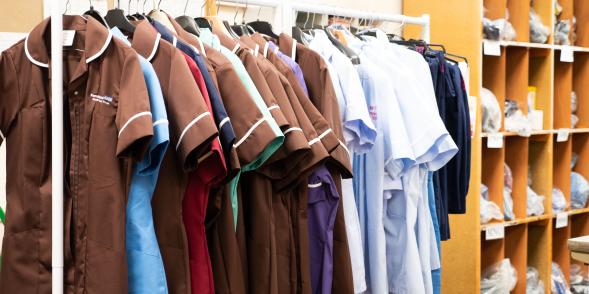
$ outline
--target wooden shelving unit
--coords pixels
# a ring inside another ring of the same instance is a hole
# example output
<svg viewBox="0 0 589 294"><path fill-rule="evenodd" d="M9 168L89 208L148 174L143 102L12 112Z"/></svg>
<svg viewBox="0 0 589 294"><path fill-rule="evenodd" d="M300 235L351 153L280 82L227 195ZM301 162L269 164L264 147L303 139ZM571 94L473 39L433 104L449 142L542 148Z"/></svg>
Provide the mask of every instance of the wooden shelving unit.
<svg viewBox="0 0 589 294"><path fill-rule="evenodd" d="M550 290L551 261L557 262L567 277L572 261L567 245L568 238L589 234L589 208L569 210L558 215L552 211L552 190L555 186L562 190L570 206L571 172L575 171L589 179L589 0L558 0L564 10L560 19L577 19L576 42L568 46L554 45L553 33L546 44L530 43L528 15L532 8L539 14L545 25L554 28L554 9L552 0L456 0L450 1L406 0L403 7L405 15L419 15L425 13L431 14L431 43L443 43L448 51L468 57L470 68L470 95L477 97L477 119L472 146L471 182L466 215L450 215L451 239L442 245L442 293L480 293L481 273L486 267L508 257L518 272L518 283L513 293L526 293L526 267L532 266L538 269L547 294ZM523 112L528 109L528 85L537 88L534 109L543 111L542 130L533 131L529 137L522 137L513 132L506 132L503 125L500 131L504 139L503 148L487 148L488 134L481 132L480 88L485 87L495 94L502 109L506 98L516 101ZM512 197L516 219L511 221L494 221L488 224L480 224L480 208L479 197L481 184L488 186L490 199L503 208L504 163L510 165L514 178ZM490 19L503 18L508 12L518 37L513 41L499 41L501 56L483 55L482 18L480 12L484 7ZM545 214L540 216L526 216L528 176L531 180L531 187L537 194L545 196ZM579 121L573 129L571 121L571 91L576 91L578 102L577 114ZM499 227L504 227L504 237L496 240L486 240L486 230ZM565 50L574 52L574 62L561 62L561 55ZM418 38L418 29L407 27L404 32L408 38ZM568 217L567 226L556 229L556 220ZM575 167L570 166L574 153L579 156ZM564 141L560 135L569 133ZM581 265L587 274L588 268Z"/></svg>

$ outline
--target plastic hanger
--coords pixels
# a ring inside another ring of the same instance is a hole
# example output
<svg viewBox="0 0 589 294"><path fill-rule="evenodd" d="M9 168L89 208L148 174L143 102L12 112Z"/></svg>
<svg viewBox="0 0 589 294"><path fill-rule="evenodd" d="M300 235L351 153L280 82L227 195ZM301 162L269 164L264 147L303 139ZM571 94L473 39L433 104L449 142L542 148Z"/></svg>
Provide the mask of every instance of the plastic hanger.
<svg viewBox="0 0 589 294"><path fill-rule="evenodd" d="M210 23L206 18L202 17L198 17L194 19L196 24L198 28L203 29L208 29L212 31L212 27ZM201 7L201 15L204 15L203 10L204 7L206 3L206 1L203 1L203 5Z"/></svg>
<svg viewBox="0 0 589 294"><path fill-rule="evenodd" d="M105 17L106 22L108 23L110 28L117 27L124 32L130 33L134 33L136 27L131 23L129 21L126 17L123 10L120 9L120 0L117 3L117 8L108 11Z"/></svg>
<svg viewBox="0 0 589 294"><path fill-rule="evenodd" d="M177 33L172 24L168 18L168 15L163 11L160 8L162 0L159 0L157 7L157 8L152 10L148 15L153 19L159 22L176 35L177 35Z"/></svg>
<svg viewBox="0 0 589 294"><path fill-rule="evenodd" d="M272 29L272 25L269 22L265 21L260 21L259 17L262 8L261 5L258 12L258 16L256 21L248 23L248 27L249 27L256 32L263 34L275 39L277 39L280 37L275 33L274 33Z"/></svg>
<svg viewBox="0 0 589 294"><path fill-rule="evenodd" d="M304 46L308 46L308 42L305 37L305 34L301 28L297 26L293 26L292 29L292 37L297 41L300 43L306 45ZM305 29L309 19L309 12L307 12L307 17L304 24L303 25L303 29Z"/></svg>
<svg viewBox="0 0 589 294"><path fill-rule="evenodd" d="M106 27L108 28L109 27L107 22L98 11L94 9L93 5L91 0L89 0L90 8L89 10L83 13L83 15L87 15L97 20Z"/></svg>
<svg viewBox="0 0 589 294"><path fill-rule="evenodd" d="M146 19L145 15L139 13L139 0L137 0L136 9L136 13L132 15L134 17L139 20L143 20ZM144 8L145 4L146 0L145 0L143 6Z"/></svg>
<svg viewBox="0 0 589 294"><path fill-rule="evenodd" d="M245 22L245 15L247 11L248 7L248 1L246 1L244 11L243 9L242 17L242 21L240 25L237 25L235 21L235 17L237 16L237 12L236 10L236 14L234 17L234 26L232 26L233 31L236 32L237 35L242 36L246 35L246 36L250 35L250 32L248 27Z"/></svg>
<svg viewBox="0 0 589 294"><path fill-rule="evenodd" d="M185 6L184 11L184 15L180 16L174 19L180 24L180 25L184 30L194 35L199 36L200 34L200 29L198 28L196 23L194 19L186 15L187 6L188 4L188 0L187 0Z"/></svg>

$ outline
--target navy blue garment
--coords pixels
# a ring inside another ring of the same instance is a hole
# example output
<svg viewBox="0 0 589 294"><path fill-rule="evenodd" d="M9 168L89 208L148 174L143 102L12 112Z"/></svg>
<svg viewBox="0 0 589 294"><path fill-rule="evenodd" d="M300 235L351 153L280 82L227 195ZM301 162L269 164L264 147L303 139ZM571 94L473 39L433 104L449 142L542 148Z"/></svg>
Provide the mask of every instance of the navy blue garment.
<svg viewBox="0 0 589 294"><path fill-rule="evenodd" d="M202 55L197 52L197 50L190 45L180 40L167 28L159 22L153 20L152 24L161 35L163 39L173 44L184 53L194 60L202 75L207 89L213 111L213 115L219 131L219 136L223 150L226 159L230 158L230 152L236 139L234 131L221 98L220 93L215 85L213 80L209 73ZM230 160L226 160L227 168L228 171L233 171ZM231 174L228 178L232 178Z"/></svg>
<svg viewBox="0 0 589 294"><path fill-rule="evenodd" d="M433 173L433 181L435 197L436 214L438 219L438 224L441 240L444 241L450 239L450 231L447 204L447 194L448 196L446 181L447 183L447 172L445 168L443 168ZM447 120L445 99L446 95L446 81L445 58L442 52L437 52L435 57L427 57L426 59L430 67L439 112L442 120L447 127ZM459 146L459 153L460 151L460 145L456 144Z"/></svg>
<svg viewBox="0 0 589 294"><path fill-rule="evenodd" d="M452 87L447 87L448 93L446 100L447 109L448 121L447 128L461 151L447 164L449 185L448 195L448 212L454 214L464 214L466 211L466 198L468 191L470 176L471 138L470 129L470 119L468 103L468 97L461 72L457 65L447 62L446 66L451 82Z"/></svg>

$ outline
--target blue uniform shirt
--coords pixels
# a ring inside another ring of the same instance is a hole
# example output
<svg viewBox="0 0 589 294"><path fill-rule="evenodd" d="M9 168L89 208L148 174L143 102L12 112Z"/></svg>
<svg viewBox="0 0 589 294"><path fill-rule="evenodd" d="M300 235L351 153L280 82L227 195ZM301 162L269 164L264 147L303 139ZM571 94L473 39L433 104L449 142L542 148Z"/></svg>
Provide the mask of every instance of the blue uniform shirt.
<svg viewBox="0 0 589 294"><path fill-rule="evenodd" d="M128 273L129 293L168 293L163 261L159 248L155 232L151 205L151 201L158 177L159 171L164 155L169 143L169 133L167 116L163 96L158 78L150 62L139 56L140 63L144 76L149 96L153 122L154 135L149 146L149 150L143 159L135 164L129 192L129 197L126 212L126 248L128 267ZM129 44L126 38L116 26L111 30L114 36Z"/></svg>

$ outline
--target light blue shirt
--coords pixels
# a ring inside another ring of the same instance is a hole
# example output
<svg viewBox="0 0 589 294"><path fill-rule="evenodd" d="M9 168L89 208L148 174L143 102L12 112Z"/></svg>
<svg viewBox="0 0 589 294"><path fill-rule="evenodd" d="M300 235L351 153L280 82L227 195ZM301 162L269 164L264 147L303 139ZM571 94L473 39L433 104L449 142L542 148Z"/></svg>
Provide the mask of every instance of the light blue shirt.
<svg viewBox="0 0 589 294"><path fill-rule="evenodd" d="M169 142L169 133L167 115L163 96L158 78L150 62L138 55L140 63L144 76L149 96L153 122L154 135L149 146L149 150L143 159L135 164L129 192L129 197L126 212L126 247L128 270L129 293L168 293L164 266L155 232L151 205L151 201L158 177L160 167ZM119 29L115 27L111 30L114 36L122 40L130 46L129 42Z"/></svg>
<svg viewBox="0 0 589 294"><path fill-rule="evenodd" d="M398 293L432 293L431 270L439 268L440 264L431 215L427 198L427 172L436 170L444 166L456 153L458 149L448 133L439 115L429 68L422 56L415 52L386 42L361 42L354 39L350 44L359 54L363 63L368 59L378 57L377 68L386 73L393 95L396 99L405 136L401 141L385 140L385 162L396 161L398 157L394 155L400 150L409 157L397 164L389 166L385 163L385 186L382 194L384 198L384 209L383 220L385 233L388 288L385 292ZM367 178L379 177L378 172L371 169L364 171ZM380 111L389 111L389 108L381 108L379 104L373 105L369 103L371 114L374 106ZM391 186L386 187L387 176L392 178ZM388 150L392 150L393 158L386 155ZM373 188L358 186L360 190ZM389 131L400 131L393 127ZM367 192L366 195L378 195Z"/></svg>

